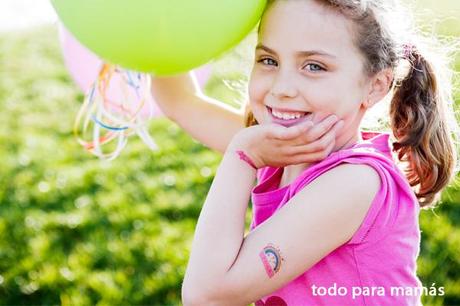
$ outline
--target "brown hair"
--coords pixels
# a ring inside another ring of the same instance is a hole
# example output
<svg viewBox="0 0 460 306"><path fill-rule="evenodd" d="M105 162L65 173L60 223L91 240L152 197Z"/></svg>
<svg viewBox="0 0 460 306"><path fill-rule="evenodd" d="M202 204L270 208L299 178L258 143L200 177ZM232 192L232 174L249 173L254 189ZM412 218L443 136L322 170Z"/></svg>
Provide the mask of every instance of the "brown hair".
<svg viewBox="0 0 460 306"><path fill-rule="evenodd" d="M392 68L395 73L392 89L393 94L389 111L391 128L396 140L393 144L393 150L400 161L406 163L405 174L422 208L432 208L439 201L442 191L455 177L458 155L455 141L459 136L459 129L453 106L451 71L447 62L439 60L449 58L440 54L429 54L423 47L422 36L408 31L413 28L409 22L404 25L400 21L407 21L409 16L395 0L313 0L338 11L354 22L354 38L355 44L365 58L365 72L369 77L387 68ZM258 124L247 103L245 107L245 127ZM268 0L267 9L275 0ZM434 41L432 37L429 43L432 46Z"/></svg>

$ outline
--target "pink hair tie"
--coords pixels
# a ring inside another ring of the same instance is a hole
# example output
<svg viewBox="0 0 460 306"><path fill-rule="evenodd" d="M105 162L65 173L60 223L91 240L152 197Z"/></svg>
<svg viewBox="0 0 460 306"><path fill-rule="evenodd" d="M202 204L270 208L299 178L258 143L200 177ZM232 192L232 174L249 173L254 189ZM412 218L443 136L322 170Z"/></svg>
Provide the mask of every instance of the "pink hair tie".
<svg viewBox="0 0 460 306"><path fill-rule="evenodd" d="M254 163L243 151L239 150L236 151L236 152L239 156L239 158L247 163L253 168L257 170L257 168Z"/></svg>
<svg viewBox="0 0 460 306"><path fill-rule="evenodd" d="M410 59L417 50L416 46L413 44L404 44L403 47L403 58L406 59Z"/></svg>

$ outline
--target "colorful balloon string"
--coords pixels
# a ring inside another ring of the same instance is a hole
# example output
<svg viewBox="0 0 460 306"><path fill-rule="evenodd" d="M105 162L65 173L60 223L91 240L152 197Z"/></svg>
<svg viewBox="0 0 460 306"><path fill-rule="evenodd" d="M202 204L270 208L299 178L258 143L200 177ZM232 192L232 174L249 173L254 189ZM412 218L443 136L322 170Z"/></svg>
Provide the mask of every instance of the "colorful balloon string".
<svg viewBox="0 0 460 306"><path fill-rule="evenodd" d="M147 130L147 123L153 116L153 100L150 95L150 75L126 70L110 64L104 63L101 68L97 79L86 94L84 102L77 115L74 125L74 134L78 141L86 150L103 159L113 160L118 156L127 143L127 138L136 133L150 149L157 151L158 147ZM109 153L102 152L102 146L114 141L117 140L115 149ZM92 134L92 141L83 140L83 136L89 133L88 132L92 122L93 127ZM121 94L112 95L116 98L112 98L110 94L118 90Z"/></svg>

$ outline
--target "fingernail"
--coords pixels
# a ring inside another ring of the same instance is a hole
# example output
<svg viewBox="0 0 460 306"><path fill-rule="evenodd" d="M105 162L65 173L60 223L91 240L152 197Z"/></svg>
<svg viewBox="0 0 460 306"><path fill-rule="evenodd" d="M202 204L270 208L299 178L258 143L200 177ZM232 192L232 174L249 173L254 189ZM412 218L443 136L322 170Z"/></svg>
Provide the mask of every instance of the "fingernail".
<svg viewBox="0 0 460 306"><path fill-rule="evenodd" d="M330 118L332 119L330 120L337 121L339 119L336 115L332 115Z"/></svg>

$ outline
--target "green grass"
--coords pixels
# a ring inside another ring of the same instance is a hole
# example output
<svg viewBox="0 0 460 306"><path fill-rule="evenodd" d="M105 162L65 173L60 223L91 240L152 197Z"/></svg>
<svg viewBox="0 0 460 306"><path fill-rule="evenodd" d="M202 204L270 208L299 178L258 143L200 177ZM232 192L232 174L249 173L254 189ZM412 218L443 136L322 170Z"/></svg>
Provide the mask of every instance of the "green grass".
<svg viewBox="0 0 460 306"><path fill-rule="evenodd" d="M119 305L123 304L180 305L180 287L189 254L195 224L221 157L195 141L175 124L165 119L151 121L150 130L161 150L151 151L135 136L130 138L127 146L119 157L113 161L101 161L84 151L78 144L72 134L72 123L83 98L71 80L62 62L56 30L50 26L33 30L14 33L0 37L0 213L0 305ZM445 296L424 297L424 305L460 305L460 204L460 190L451 188L444 193L444 203L433 212L423 210L420 220L422 235L421 253L418 262L419 276L425 286L445 287ZM217 77L210 81L207 92L236 106L239 95L226 89ZM459 33L460 21L456 19L455 27L449 26L449 33ZM247 225L250 219L250 209L247 215Z"/></svg>
<svg viewBox="0 0 460 306"><path fill-rule="evenodd" d="M99 305L132 304L174 305L180 302L180 284L184 274L195 223L221 156L194 141L180 130L178 126L164 119L153 121L150 130L161 147L160 151L151 152L137 137L132 137L122 155L112 162L102 161L87 153L78 145L72 133L72 124L83 97L73 84L62 62L55 29L48 27L28 32L11 34L0 38L0 105L2 109L0 113L0 170L0 305L28 304Z"/></svg>

